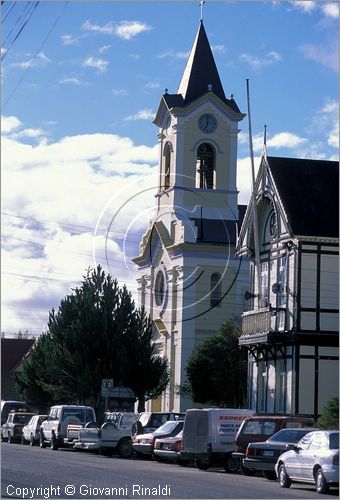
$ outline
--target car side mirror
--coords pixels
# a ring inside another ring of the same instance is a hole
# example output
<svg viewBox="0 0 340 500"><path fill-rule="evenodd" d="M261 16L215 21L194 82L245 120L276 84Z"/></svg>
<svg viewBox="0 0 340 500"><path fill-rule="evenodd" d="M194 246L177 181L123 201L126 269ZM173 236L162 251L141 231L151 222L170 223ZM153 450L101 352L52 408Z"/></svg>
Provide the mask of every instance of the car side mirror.
<svg viewBox="0 0 340 500"><path fill-rule="evenodd" d="M286 446L286 450L289 451L295 451L297 454L302 449L295 444L289 444Z"/></svg>

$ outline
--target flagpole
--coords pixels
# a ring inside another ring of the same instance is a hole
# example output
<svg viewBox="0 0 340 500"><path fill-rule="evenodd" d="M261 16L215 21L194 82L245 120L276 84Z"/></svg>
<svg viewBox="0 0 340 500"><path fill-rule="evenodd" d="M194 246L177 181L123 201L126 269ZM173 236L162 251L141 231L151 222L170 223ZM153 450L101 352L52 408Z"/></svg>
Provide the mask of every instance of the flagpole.
<svg viewBox="0 0 340 500"><path fill-rule="evenodd" d="M249 135L249 142L251 163L252 179L252 190L253 212L253 225L254 239L255 261L255 271L257 278L257 283L258 291L257 289L258 306L260 309L261 305L261 277L259 244L258 225L257 207L255 187L255 177L254 156L253 152L252 131L251 123L250 100L249 83L249 79L246 79L247 89L247 99L248 113Z"/></svg>

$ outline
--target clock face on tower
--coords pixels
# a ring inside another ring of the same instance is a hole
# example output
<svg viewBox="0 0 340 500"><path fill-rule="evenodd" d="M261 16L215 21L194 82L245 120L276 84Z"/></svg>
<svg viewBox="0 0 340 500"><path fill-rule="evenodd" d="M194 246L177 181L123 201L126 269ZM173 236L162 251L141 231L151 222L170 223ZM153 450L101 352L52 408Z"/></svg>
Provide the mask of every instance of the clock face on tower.
<svg viewBox="0 0 340 500"><path fill-rule="evenodd" d="M205 133L213 133L217 128L217 124L218 126L217 120L215 116L209 113L204 113L199 117L198 122L198 126L201 131Z"/></svg>

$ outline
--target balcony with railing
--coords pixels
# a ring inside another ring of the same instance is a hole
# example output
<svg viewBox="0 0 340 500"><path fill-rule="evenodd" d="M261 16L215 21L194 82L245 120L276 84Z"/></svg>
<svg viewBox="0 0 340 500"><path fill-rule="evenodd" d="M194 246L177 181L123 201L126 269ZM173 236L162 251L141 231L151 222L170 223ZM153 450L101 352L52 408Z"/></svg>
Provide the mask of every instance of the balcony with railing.
<svg viewBox="0 0 340 500"><path fill-rule="evenodd" d="M286 327L286 308L277 308L267 307L261 309L244 312L242 316L242 334L240 338L240 344L246 343L252 340L261 341L268 340L269 333L277 333L284 332Z"/></svg>

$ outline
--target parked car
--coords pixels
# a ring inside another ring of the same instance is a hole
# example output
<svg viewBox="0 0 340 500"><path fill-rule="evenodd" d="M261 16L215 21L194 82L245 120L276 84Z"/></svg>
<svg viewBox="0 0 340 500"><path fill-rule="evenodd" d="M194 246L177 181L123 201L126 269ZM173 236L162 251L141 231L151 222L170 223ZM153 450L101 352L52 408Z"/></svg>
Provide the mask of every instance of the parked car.
<svg viewBox="0 0 340 500"><path fill-rule="evenodd" d="M116 450L122 458L128 458L133 454L131 435L132 426L138 415L132 412L105 412L105 420L101 428L93 424L87 425L83 428L79 429L79 436L74 445L74 449L99 451L104 455L111 456Z"/></svg>
<svg viewBox="0 0 340 500"><path fill-rule="evenodd" d="M145 433L138 435L134 437L132 442L132 446L137 455L142 456L147 456L152 457L154 453L154 447L156 439L161 438L175 436L183 429L184 420L178 420L176 421L167 421L152 433Z"/></svg>
<svg viewBox="0 0 340 500"><path fill-rule="evenodd" d="M189 462L189 460L183 458L181 454L182 443L183 431L181 431L175 436L163 438L156 438L154 446L154 453L156 460L164 461L169 461L174 462L179 465L187 465Z"/></svg>
<svg viewBox="0 0 340 500"><path fill-rule="evenodd" d="M7 420L8 416L11 411L18 411L20 410L24 412L30 412L30 408L29 407L25 402L21 401L15 401L1 400L1 425L3 425Z"/></svg>
<svg viewBox="0 0 340 500"><path fill-rule="evenodd" d="M315 484L317 493L326 493L330 486L339 486L339 431L315 431L307 434L296 444L287 446L288 450L280 456L275 466L275 470L278 477L279 485L284 488L289 488L292 482L298 482Z"/></svg>
<svg viewBox="0 0 340 500"><path fill-rule="evenodd" d="M255 473L250 469L243 466L243 460L245 457L247 447L249 443L256 442L265 441L275 433L284 428L314 427L314 420L311 418L294 416L274 416L268 415L266 416L256 416L248 418L243 421L237 433L234 446L235 450L232 454L233 457L239 461L242 472L247 475L251 475Z"/></svg>
<svg viewBox="0 0 340 500"><path fill-rule="evenodd" d="M243 461L243 466L254 472L258 471L262 471L265 478L269 480L276 480L275 465L279 456L287 450L287 444L296 444L303 436L316 429L310 428L286 428L280 430L264 442L257 442L249 444L246 451L246 456Z"/></svg>
<svg viewBox="0 0 340 500"><path fill-rule="evenodd" d="M6 440L10 443L21 442L22 429L29 421L34 414L25 412L13 412L12 410L9 414L6 422L2 425L1 430L1 441L6 441Z"/></svg>
<svg viewBox="0 0 340 500"><path fill-rule="evenodd" d="M163 424L168 421L174 421L183 420L185 417L185 413L167 412L141 412L132 427L132 437L145 433L150 433L157 429Z"/></svg>
<svg viewBox="0 0 340 500"><path fill-rule="evenodd" d="M255 414L252 410L246 409L222 408L206 408L204 409L188 409L186 413L183 435L183 445L181 453L184 459L193 460L198 468L204 470L216 466L223 466L226 472L237 472L239 464L238 461L231 456L234 449L235 436L242 422L248 417Z"/></svg>
<svg viewBox="0 0 340 500"><path fill-rule="evenodd" d="M57 450L59 446L64 445L66 446L74 443L74 441L78 439L79 433L79 429L87 423L96 421L95 413L93 408L89 406L73 405L57 405L51 407L46 420L41 423L39 439L40 443L40 447L45 448L49 444L52 450Z"/></svg>
<svg viewBox="0 0 340 500"><path fill-rule="evenodd" d="M39 443L40 428L41 424L47 417L47 415L33 415L29 421L22 429L21 443L24 444L28 443L32 446Z"/></svg>

